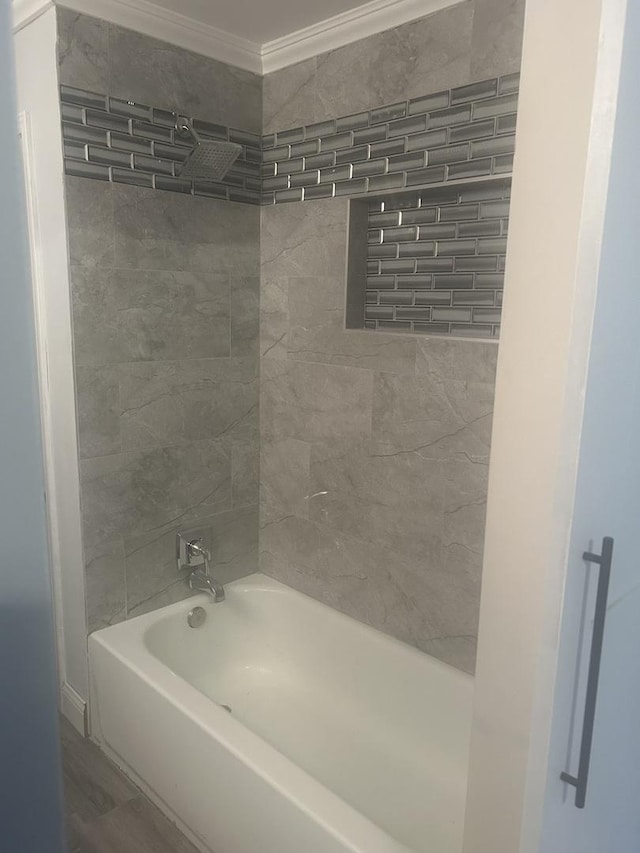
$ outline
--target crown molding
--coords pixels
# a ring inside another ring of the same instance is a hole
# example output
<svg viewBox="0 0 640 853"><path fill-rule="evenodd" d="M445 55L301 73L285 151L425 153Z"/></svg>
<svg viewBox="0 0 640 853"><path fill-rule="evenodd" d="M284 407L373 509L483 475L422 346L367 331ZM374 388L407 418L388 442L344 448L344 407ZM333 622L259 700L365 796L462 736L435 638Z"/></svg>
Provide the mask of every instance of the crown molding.
<svg viewBox="0 0 640 853"><path fill-rule="evenodd" d="M262 73L266 74L353 42L461 3L468 0L373 0L368 3L277 39L266 43L262 47Z"/></svg>
<svg viewBox="0 0 640 853"><path fill-rule="evenodd" d="M374 0L354 9L261 45L181 14L164 8L146 0L26 0L12 0L14 31L21 29L54 5L61 5L79 12L102 19L257 74L266 74L372 35L469 0Z"/></svg>
<svg viewBox="0 0 640 853"><path fill-rule="evenodd" d="M35 20L50 8L54 6L53 0L13 0L12 5L13 31L15 33Z"/></svg>
<svg viewBox="0 0 640 853"><path fill-rule="evenodd" d="M259 44L226 32L208 24L164 8L146 0L66 0L59 4L83 13L104 19L119 25L258 74L262 74L261 48Z"/></svg>
<svg viewBox="0 0 640 853"><path fill-rule="evenodd" d="M86 15L93 16L209 57L258 74L262 74L261 46L257 43L239 37L197 20L159 6L147 0L64 0L55 2L39 0L13 0L14 16L14 30L23 27L44 11L44 7L36 13L32 8L60 5Z"/></svg>

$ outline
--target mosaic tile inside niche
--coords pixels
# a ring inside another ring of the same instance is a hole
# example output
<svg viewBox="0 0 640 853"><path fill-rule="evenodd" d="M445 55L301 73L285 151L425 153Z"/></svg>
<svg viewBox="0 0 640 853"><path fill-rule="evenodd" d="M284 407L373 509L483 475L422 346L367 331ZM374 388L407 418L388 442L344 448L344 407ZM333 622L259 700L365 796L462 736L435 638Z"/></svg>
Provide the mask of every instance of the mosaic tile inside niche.
<svg viewBox="0 0 640 853"><path fill-rule="evenodd" d="M511 74L343 117L324 121L263 136L263 204L269 204L362 194L508 175L512 172L519 82L519 74Z"/></svg>
<svg viewBox="0 0 640 853"><path fill-rule="evenodd" d="M113 181L144 187L254 204L259 204L261 199L261 139L259 135L193 118L194 127L202 138L236 142L242 146L242 152L228 173L218 182L179 178L179 169L193 144L175 132L176 114L166 110L61 85L61 107L65 170L66 174L105 181Z"/></svg>
<svg viewBox="0 0 640 853"><path fill-rule="evenodd" d="M476 338L498 338L500 328L511 183L509 179L488 183L408 192L373 200L368 203L367 265L364 326L371 329Z"/></svg>

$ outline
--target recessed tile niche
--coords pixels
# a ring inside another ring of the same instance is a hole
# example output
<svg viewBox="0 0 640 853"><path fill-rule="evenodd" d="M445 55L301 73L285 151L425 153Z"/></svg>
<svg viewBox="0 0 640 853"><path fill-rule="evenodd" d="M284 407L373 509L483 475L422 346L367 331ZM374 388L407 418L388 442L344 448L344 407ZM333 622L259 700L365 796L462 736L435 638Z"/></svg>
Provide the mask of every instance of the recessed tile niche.
<svg viewBox="0 0 640 853"><path fill-rule="evenodd" d="M485 182L410 191L352 200L350 204L349 246L346 326L350 328L406 332L470 338L495 338L499 336L509 212L511 180L494 180Z"/></svg>

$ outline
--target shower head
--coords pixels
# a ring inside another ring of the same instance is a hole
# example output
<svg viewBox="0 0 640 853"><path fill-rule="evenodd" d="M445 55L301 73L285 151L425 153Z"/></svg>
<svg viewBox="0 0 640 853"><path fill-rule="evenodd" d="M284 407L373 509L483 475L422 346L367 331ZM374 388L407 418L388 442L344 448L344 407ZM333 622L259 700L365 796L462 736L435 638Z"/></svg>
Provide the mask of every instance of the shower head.
<svg viewBox="0 0 640 853"><path fill-rule="evenodd" d="M179 170L179 177L196 178L215 181L221 180L241 153L243 147L239 144L216 140L204 140L198 135L189 119L181 116L176 123L176 131L184 136L190 135L194 141L194 146Z"/></svg>

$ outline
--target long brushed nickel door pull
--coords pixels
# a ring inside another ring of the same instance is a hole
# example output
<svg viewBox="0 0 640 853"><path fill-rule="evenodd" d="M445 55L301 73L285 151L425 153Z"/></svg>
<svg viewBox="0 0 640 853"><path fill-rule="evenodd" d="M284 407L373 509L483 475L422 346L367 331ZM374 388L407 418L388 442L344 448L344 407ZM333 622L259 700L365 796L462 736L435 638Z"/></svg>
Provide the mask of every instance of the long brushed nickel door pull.
<svg viewBox="0 0 640 853"><path fill-rule="evenodd" d="M599 565L599 572L588 674L583 725L577 777L562 771L561 780L576 787L575 806L582 809L585 805L591 753L600 669L612 558L614 541L611 537L604 537L602 544L602 550L600 555L584 551L583 560Z"/></svg>

